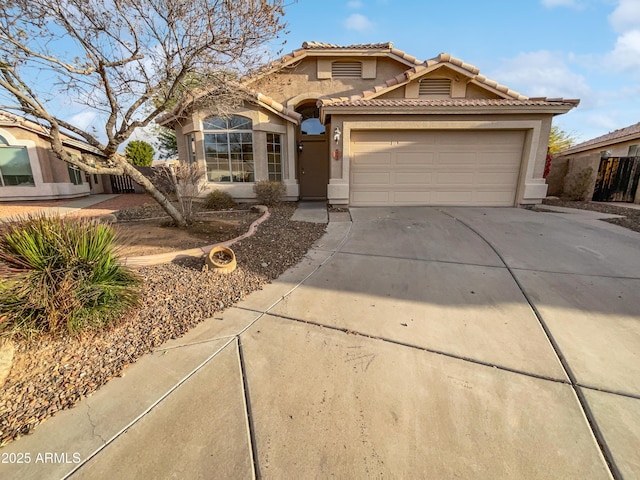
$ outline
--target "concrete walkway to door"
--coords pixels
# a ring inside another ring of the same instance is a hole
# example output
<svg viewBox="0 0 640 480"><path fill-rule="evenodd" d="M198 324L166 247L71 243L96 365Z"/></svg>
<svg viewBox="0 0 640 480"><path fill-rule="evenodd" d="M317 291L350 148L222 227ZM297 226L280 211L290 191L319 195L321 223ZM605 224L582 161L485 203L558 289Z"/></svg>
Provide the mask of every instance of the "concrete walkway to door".
<svg viewBox="0 0 640 480"><path fill-rule="evenodd" d="M327 233L299 264L262 290L144 358L79 405L45 422L33 434L7 446L2 452L78 452L78 463L2 465L10 478L336 478L597 479L640 477L640 308L640 234L575 213L570 215L505 208L415 208L351 208L352 222L330 222Z"/></svg>

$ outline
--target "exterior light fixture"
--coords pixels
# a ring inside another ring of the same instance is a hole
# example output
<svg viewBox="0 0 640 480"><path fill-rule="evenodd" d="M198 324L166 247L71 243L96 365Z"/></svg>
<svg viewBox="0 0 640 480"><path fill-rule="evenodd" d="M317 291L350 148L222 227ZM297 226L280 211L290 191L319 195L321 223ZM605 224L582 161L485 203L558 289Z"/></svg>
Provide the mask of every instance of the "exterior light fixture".
<svg viewBox="0 0 640 480"><path fill-rule="evenodd" d="M339 127L335 127L334 132L334 140L335 142L339 142L341 135L341 131Z"/></svg>
<svg viewBox="0 0 640 480"><path fill-rule="evenodd" d="M300 140L297 144L297 148L299 153L302 153L303 149L303 144Z"/></svg>

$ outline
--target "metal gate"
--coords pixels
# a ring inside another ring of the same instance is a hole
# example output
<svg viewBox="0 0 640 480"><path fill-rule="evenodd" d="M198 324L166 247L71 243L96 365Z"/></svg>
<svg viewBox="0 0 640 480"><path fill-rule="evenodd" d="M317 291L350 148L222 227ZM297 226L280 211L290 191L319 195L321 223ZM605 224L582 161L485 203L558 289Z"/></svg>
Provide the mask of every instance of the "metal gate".
<svg viewBox="0 0 640 480"><path fill-rule="evenodd" d="M610 157L601 159L593 197L593 201L614 202L612 201L625 202L633 202L636 194L640 177L640 157Z"/></svg>
<svg viewBox="0 0 640 480"><path fill-rule="evenodd" d="M112 192L116 194L131 193L135 193L134 183L131 178L127 175L121 175L117 176L112 174L110 177Z"/></svg>

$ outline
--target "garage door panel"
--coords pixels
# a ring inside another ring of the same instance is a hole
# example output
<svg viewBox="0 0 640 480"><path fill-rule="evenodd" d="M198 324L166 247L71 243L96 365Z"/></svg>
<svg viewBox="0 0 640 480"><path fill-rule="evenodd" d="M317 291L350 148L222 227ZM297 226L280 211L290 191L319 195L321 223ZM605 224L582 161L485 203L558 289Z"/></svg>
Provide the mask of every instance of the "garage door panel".
<svg viewBox="0 0 640 480"><path fill-rule="evenodd" d="M353 185L389 185L392 183L391 180L392 174L389 172L365 172L361 173L353 174Z"/></svg>
<svg viewBox="0 0 640 480"><path fill-rule="evenodd" d="M391 153L369 152L360 152L354 156L354 164L375 165L390 165L392 161Z"/></svg>
<svg viewBox="0 0 640 480"><path fill-rule="evenodd" d="M350 166L351 194L351 205L456 205L511 206L514 202L525 135L522 131L430 131L386 131L352 132L351 143L352 162Z"/></svg>
<svg viewBox="0 0 640 480"><path fill-rule="evenodd" d="M511 191L480 191L476 193L475 203L479 205L487 205L491 206L508 202L511 202L513 196Z"/></svg>
<svg viewBox="0 0 640 480"><path fill-rule="evenodd" d="M410 191L395 191L393 194L393 203L397 205L408 205L423 204L427 204L431 203L431 192L416 190L412 190Z"/></svg>
<svg viewBox="0 0 640 480"><path fill-rule="evenodd" d="M514 163L513 165L514 156L519 156L521 152L507 152L503 151L499 152L495 152L478 152L478 162L488 167L491 166L496 166L504 168L506 167L515 168Z"/></svg>
<svg viewBox="0 0 640 480"><path fill-rule="evenodd" d="M511 191L511 188L517 180L518 172L492 172L490 173L478 173L476 179L476 183L481 186L507 186L509 191Z"/></svg>
<svg viewBox="0 0 640 480"><path fill-rule="evenodd" d="M440 152L438 160L438 164L443 165L475 165L477 161L477 154L474 152L466 152L458 150L450 152Z"/></svg>
<svg viewBox="0 0 640 480"><path fill-rule="evenodd" d="M462 190L457 190L438 191L434 192L435 194L435 201L439 204L443 204L460 205L461 201L467 204L473 200L473 193L469 191Z"/></svg>
<svg viewBox="0 0 640 480"><path fill-rule="evenodd" d="M421 152L398 152L395 157L395 165L430 165L434 163L435 158L435 154L432 152L419 151Z"/></svg>
<svg viewBox="0 0 640 480"><path fill-rule="evenodd" d="M390 204L390 193L387 191L360 191L358 192L353 192L352 197L352 201L360 205L386 205Z"/></svg>
<svg viewBox="0 0 640 480"><path fill-rule="evenodd" d="M458 185L473 186L474 180L474 174L471 172L464 173L454 172L441 172L437 174L437 185Z"/></svg>
<svg viewBox="0 0 640 480"><path fill-rule="evenodd" d="M403 185L427 185L432 183L433 174L428 172L395 172L395 184L400 186Z"/></svg>

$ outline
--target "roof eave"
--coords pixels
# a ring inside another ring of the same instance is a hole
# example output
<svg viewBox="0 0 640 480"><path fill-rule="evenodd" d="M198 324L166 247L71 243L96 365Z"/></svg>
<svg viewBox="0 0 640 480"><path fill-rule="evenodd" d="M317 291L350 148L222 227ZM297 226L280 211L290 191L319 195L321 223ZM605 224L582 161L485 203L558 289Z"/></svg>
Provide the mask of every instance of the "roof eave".
<svg viewBox="0 0 640 480"><path fill-rule="evenodd" d="M556 115L566 113L572 109L574 105L542 106L479 106L438 106L434 107L414 106L345 106L327 105L321 107L321 114L323 122L326 115L337 114L387 114L435 115L444 114L454 114L458 115L469 114L551 114Z"/></svg>
<svg viewBox="0 0 640 480"><path fill-rule="evenodd" d="M585 152L591 150L597 149L614 145L620 143L636 140L640 140L640 132L635 133L615 138L593 143L583 146L575 146L560 152L558 152L557 156L562 156Z"/></svg>

